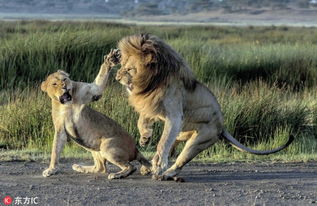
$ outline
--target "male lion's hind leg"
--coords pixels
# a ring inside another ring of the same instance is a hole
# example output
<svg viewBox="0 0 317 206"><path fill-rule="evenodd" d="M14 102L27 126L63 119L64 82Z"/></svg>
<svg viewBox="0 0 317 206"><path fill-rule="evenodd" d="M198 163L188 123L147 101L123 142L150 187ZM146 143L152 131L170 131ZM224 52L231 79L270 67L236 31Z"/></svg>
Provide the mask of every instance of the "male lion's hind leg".
<svg viewBox="0 0 317 206"><path fill-rule="evenodd" d="M145 147L150 141L153 131L152 127L154 122L153 120L145 118L141 115L140 116L137 124L140 134L139 144L141 147Z"/></svg>
<svg viewBox="0 0 317 206"><path fill-rule="evenodd" d="M206 124L201 127L199 131L195 134L186 142L185 146L180 154L177 158L175 163L168 169L164 172L162 177L159 177L163 180L170 180L181 181L183 180L177 177L177 176L180 172L183 166L190 161L202 151L206 149L215 143L218 139L218 135L219 133L216 127Z"/></svg>
<svg viewBox="0 0 317 206"><path fill-rule="evenodd" d="M94 161L94 165L92 166L85 166L77 164L73 164L72 169L78 172L85 173L106 173L105 161L105 157L104 159L99 152L92 152L92 154Z"/></svg>

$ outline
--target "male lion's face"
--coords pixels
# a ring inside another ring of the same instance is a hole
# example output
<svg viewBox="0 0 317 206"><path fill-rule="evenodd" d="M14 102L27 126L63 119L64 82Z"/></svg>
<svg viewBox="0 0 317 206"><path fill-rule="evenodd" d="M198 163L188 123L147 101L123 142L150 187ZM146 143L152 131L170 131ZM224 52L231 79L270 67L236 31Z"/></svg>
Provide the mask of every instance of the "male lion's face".
<svg viewBox="0 0 317 206"><path fill-rule="evenodd" d="M51 73L43 83L42 81L41 87L42 91L46 92L49 96L52 99L58 101L62 104L71 103L72 101L72 82L69 78L69 74L63 71L59 70L58 71L52 74Z"/></svg>
<svg viewBox="0 0 317 206"><path fill-rule="evenodd" d="M134 78L137 73L137 66L136 64L137 60L131 56L130 57L123 59L125 58L122 58L121 67L117 72L116 76L116 80L120 82L122 85L126 86L129 91L132 91L133 87L132 83L132 79Z"/></svg>

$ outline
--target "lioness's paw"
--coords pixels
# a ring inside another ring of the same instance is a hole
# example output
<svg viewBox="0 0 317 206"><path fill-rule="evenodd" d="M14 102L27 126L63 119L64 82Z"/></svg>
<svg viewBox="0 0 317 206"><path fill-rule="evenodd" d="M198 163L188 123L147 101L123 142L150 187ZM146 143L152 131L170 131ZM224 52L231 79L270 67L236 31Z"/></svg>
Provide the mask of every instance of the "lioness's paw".
<svg viewBox="0 0 317 206"><path fill-rule="evenodd" d="M72 167L73 170L79 172L83 172L81 165L75 164L73 164Z"/></svg>
<svg viewBox="0 0 317 206"><path fill-rule="evenodd" d="M151 173L151 169L150 168L143 165L140 167L140 174L144 176L150 174Z"/></svg>
<svg viewBox="0 0 317 206"><path fill-rule="evenodd" d="M124 176L114 173L110 173L108 176L108 178L109 180L114 179L119 179L123 177Z"/></svg>
<svg viewBox="0 0 317 206"><path fill-rule="evenodd" d="M104 62L107 63L111 66L115 66L120 63L121 55L120 50L118 49L111 49L111 50L108 55L105 55L104 58Z"/></svg>
<svg viewBox="0 0 317 206"><path fill-rule="evenodd" d="M44 177L48 177L57 173L58 169L56 168L53 169L49 168L45 170L44 170L42 174Z"/></svg>

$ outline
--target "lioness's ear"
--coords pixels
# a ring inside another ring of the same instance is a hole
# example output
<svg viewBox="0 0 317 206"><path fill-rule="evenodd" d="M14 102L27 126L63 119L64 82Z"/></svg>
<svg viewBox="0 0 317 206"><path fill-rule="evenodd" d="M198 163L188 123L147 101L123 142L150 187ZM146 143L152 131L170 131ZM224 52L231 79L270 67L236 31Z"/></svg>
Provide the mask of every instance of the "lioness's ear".
<svg viewBox="0 0 317 206"><path fill-rule="evenodd" d="M57 72L58 72L68 77L69 77L69 74L66 72L62 70L58 70Z"/></svg>
<svg viewBox="0 0 317 206"><path fill-rule="evenodd" d="M47 86L47 82L45 81L44 80L41 84L41 90L44 92L46 92Z"/></svg>

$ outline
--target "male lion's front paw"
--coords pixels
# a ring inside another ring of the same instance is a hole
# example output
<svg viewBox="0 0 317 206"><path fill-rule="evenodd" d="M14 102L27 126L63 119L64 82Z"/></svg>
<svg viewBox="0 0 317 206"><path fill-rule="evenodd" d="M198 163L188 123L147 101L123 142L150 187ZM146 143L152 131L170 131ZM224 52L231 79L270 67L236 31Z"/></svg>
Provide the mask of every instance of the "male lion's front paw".
<svg viewBox="0 0 317 206"><path fill-rule="evenodd" d="M152 162L152 166L151 170L154 175L162 175L165 170L167 169L168 163L168 159L165 157L163 157L157 154L153 157Z"/></svg>
<svg viewBox="0 0 317 206"><path fill-rule="evenodd" d="M58 169L56 168L50 169L52 168L47 168L47 169L43 171L42 175L45 177L48 177L57 173Z"/></svg>

